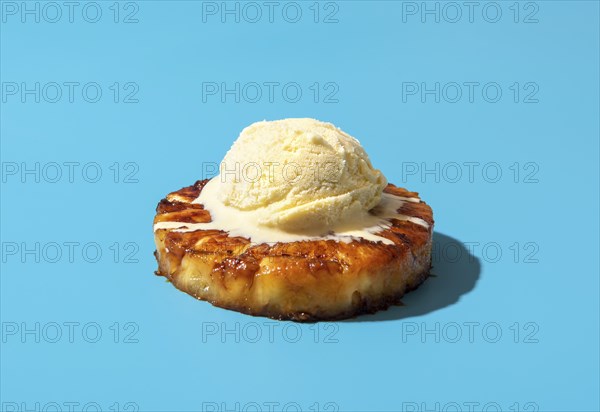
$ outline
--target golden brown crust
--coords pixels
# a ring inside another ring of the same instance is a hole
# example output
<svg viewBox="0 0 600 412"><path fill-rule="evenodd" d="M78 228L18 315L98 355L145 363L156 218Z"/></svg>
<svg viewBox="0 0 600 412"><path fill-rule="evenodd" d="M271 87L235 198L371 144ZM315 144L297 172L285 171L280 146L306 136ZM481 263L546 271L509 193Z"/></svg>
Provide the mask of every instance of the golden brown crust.
<svg viewBox="0 0 600 412"><path fill-rule="evenodd" d="M300 321L334 320L347 318L384 309L396 303L407 292L419 286L428 276L431 263L431 246L434 221L431 208L424 203L405 202L399 212L406 215L421 218L429 224L428 228L408 221L392 219L392 226L378 234L392 241L392 245L358 239L348 243L324 240L268 244L251 244L250 240L242 237L229 237L226 232L215 230L199 230L191 232L178 232L162 228L155 232L159 268L157 274L167 277L176 287L200 299L210 301L213 305L253 315ZM197 197L208 180L204 180L170 194L159 202L154 223L169 221L192 223L211 222L210 214L202 205L189 203ZM384 191L402 197L418 197L417 193L389 184Z"/></svg>

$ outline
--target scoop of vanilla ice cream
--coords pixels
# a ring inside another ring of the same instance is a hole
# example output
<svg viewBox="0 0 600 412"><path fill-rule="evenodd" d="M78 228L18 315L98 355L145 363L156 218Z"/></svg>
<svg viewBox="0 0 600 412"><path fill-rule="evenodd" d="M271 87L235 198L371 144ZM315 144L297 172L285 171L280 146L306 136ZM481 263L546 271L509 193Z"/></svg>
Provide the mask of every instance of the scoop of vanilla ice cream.
<svg viewBox="0 0 600 412"><path fill-rule="evenodd" d="M245 128L226 155L220 166L218 198L223 204L245 211L257 211L258 224L294 231L310 229L326 229L359 213L365 213L378 204L387 181L381 172L373 167L365 151L357 140L329 123L307 118L295 118L275 121L264 121L255 123Z"/></svg>

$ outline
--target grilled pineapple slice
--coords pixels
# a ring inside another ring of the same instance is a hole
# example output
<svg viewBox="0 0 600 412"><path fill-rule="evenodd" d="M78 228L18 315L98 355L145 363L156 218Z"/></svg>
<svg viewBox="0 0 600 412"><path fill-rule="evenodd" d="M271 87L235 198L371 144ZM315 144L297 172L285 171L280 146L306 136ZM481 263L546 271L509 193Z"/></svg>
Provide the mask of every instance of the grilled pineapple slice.
<svg viewBox="0 0 600 412"><path fill-rule="evenodd" d="M337 320L385 309L398 302L405 293L416 288L427 278L431 265L433 218L431 208L423 202L405 202L398 213L420 218L429 224L427 228L406 220L391 219L392 226L377 234L392 241L393 245L359 239L347 243L330 240L303 241L271 244L252 244L249 238L229 237L226 232L215 230L198 230L190 232L178 232L171 229L159 229L155 231L156 255L159 267L156 273L169 279L175 287L199 299L208 301L216 306L249 314L283 320L304 321ZM210 213L200 204L191 203L200 193L208 180L203 180L170 194L158 204L154 222L202 223L211 221ZM384 191L401 197L418 197L418 194L389 184Z"/></svg>

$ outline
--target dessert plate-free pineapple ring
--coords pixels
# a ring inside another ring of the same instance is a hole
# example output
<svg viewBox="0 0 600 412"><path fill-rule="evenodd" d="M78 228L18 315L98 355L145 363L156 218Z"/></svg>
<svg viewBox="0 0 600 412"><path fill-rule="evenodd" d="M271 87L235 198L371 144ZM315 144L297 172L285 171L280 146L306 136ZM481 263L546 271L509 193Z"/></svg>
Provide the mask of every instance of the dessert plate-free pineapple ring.
<svg viewBox="0 0 600 412"><path fill-rule="evenodd" d="M431 266L431 249L434 220L431 208L418 198L418 194L389 184L383 193L401 199L397 218L389 218L390 225L376 234L390 242L376 242L359 238L346 242L326 239L254 244L250 239L242 237L230 237L226 231L212 229L208 230L197 229L198 224L211 222L211 214L202 204L194 203L209 180L203 180L170 194L158 204L154 224L157 249L155 253L159 266L157 275L165 276L177 288L201 300L205 300L216 306L252 315L284 320L305 321L338 320L378 311L398 303L404 294L418 287L428 277Z"/></svg>

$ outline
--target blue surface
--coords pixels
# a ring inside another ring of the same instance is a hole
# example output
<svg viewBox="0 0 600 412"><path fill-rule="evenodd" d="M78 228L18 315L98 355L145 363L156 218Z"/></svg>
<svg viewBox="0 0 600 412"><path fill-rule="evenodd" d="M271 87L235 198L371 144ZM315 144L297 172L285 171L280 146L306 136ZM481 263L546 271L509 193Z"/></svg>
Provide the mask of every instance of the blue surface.
<svg viewBox="0 0 600 412"><path fill-rule="evenodd" d="M264 3L238 4L240 16L221 14L222 2L160 1L76 3L70 23L69 7L60 3L1 2L2 143L1 410L64 410L217 411L230 410L412 411L435 410L599 411L598 193L599 187L599 7L597 1L567 1L476 3L470 17L468 6L433 2L275 3L272 16ZM253 318L195 301L152 274L156 267L151 226L155 205L164 195L203 177L203 162L219 162L241 129L256 120L311 116L334 123L361 140L375 165L393 182L419 192L435 211L436 247L434 277L404 300L406 305L378 315L334 324L300 325ZM234 89L238 82L241 95L212 93L214 87ZM440 15L423 13L423 7L439 11ZM257 4L263 13L254 24ZM40 14L22 14L24 6ZM270 97L268 82L277 82ZM293 24L298 7L303 13Z"/></svg>

